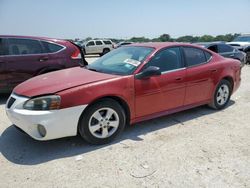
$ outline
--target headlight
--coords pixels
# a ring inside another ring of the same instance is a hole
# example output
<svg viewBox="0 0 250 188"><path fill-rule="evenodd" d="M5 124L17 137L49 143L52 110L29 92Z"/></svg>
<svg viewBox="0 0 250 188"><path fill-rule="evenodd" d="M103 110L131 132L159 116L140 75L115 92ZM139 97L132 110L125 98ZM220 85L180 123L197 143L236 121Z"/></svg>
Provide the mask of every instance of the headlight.
<svg viewBox="0 0 250 188"><path fill-rule="evenodd" d="M25 102L23 106L24 109L31 110L52 110L59 109L60 107L60 103L61 99L60 96L54 95L50 95L48 96L40 97L31 99Z"/></svg>

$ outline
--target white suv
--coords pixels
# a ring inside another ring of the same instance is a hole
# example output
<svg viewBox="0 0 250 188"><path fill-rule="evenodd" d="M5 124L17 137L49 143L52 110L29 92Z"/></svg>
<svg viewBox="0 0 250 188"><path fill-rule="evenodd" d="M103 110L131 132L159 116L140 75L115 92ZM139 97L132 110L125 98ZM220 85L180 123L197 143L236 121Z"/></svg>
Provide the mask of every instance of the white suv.
<svg viewBox="0 0 250 188"><path fill-rule="evenodd" d="M105 54L114 49L114 45L112 41L110 40L90 40L85 43L84 43L82 47L83 49L84 54L99 54L100 56Z"/></svg>

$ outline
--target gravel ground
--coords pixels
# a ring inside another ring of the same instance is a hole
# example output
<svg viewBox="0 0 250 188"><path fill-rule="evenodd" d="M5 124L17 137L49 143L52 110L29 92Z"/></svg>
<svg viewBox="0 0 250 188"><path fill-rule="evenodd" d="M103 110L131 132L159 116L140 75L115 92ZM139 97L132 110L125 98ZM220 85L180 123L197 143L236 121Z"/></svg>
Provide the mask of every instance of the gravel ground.
<svg viewBox="0 0 250 188"><path fill-rule="evenodd" d="M250 117L248 113L250 109L250 67L244 66L242 74L242 84L240 88L233 96L228 107L221 111L215 111L204 106L167 116L141 123L128 127L116 142L102 146L92 146L87 144L78 137L73 137L43 142L36 141L16 130L5 116L4 105L8 96L1 96L0 101L0 188L13 187L126 187L132 188L137 187L233 187L250 187Z"/></svg>

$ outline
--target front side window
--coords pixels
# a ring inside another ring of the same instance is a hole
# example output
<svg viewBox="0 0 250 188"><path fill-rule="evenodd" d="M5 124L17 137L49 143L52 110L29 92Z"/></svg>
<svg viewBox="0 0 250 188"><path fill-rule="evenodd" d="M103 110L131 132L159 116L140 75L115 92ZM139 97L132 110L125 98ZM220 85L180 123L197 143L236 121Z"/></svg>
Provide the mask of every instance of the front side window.
<svg viewBox="0 0 250 188"><path fill-rule="evenodd" d="M6 39L2 38L0 38L0 56L3 55L8 55L8 48L6 43Z"/></svg>
<svg viewBox="0 0 250 188"><path fill-rule="evenodd" d="M9 55L17 55L34 54L39 54L43 53L42 47L39 41L30 39L24 39L10 38L8 39L9 47Z"/></svg>
<svg viewBox="0 0 250 188"><path fill-rule="evenodd" d="M146 67L153 66L159 67L161 72L164 72L173 70L181 68L183 68L183 66L180 49L179 47L175 47L171 48L168 48L161 51L156 54L150 61L150 62L145 65L144 70Z"/></svg>
<svg viewBox="0 0 250 188"><path fill-rule="evenodd" d="M145 47L138 47L132 46L134 47L123 47L113 50L107 54L103 56L94 62L90 64L86 67L87 69L99 72L107 73L111 74L126 75L132 74L137 68L145 59L149 54L151 54L154 49L155 48Z"/></svg>
<svg viewBox="0 0 250 188"><path fill-rule="evenodd" d="M193 66L205 63L207 61L203 50L197 48L189 47L183 47L184 52L186 60L187 66Z"/></svg>
<svg viewBox="0 0 250 188"><path fill-rule="evenodd" d="M234 48L228 45L227 45L222 44L218 45L218 53L227 53L235 51L234 50Z"/></svg>
<svg viewBox="0 0 250 188"><path fill-rule="evenodd" d="M86 46L94 46L95 45L94 41L89 41L91 42L88 42Z"/></svg>

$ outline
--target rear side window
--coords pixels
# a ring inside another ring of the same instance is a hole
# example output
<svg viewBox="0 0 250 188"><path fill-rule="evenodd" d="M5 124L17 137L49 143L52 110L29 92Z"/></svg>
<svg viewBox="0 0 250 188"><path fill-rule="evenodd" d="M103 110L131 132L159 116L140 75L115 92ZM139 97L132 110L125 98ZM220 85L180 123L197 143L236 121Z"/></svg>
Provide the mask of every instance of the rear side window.
<svg viewBox="0 0 250 188"><path fill-rule="evenodd" d="M41 41L45 49L45 52L48 53L54 53L59 51L63 49L63 47L59 45L56 44L43 41Z"/></svg>
<svg viewBox="0 0 250 188"><path fill-rule="evenodd" d="M3 55L8 55L8 49L6 41L8 40L1 38L0 39L0 56Z"/></svg>
<svg viewBox="0 0 250 188"><path fill-rule="evenodd" d="M103 40L104 44L108 45L111 45L113 43L110 41L104 41Z"/></svg>
<svg viewBox="0 0 250 188"><path fill-rule="evenodd" d="M218 47L218 52L221 53L233 52L234 48L228 45L223 44L219 44Z"/></svg>
<svg viewBox="0 0 250 188"><path fill-rule="evenodd" d="M42 47L39 41L30 39L24 39L10 38L8 39L9 47L9 55L17 55L34 54L39 54L43 53Z"/></svg>
<svg viewBox="0 0 250 188"><path fill-rule="evenodd" d="M208 61L212 58L212 55L208 52L204 51L206 58L207 62Z"/></svg>
<svg viewBox="0 0 250 188"><path fill-rule="evenodd" d="M155 66L160 68L161 72L164 72L173 70L178 69L183 67L181 55L180 48L178 47L174 47L172 48L168 48L161 51L155 55L149 63L147 63L145 68L151 66Z"/></svg>
<svg viewBox="0 0 250 188"><path fill-rule="evenodd" d="M96 45L103 45L101 41L96 41Z"/></svg>
<svg viewBox="0 0 250 188"><path fill-rule="evenodd" d="M207 61L206 58L204 51L200 49L196 48L189 47L185 47L183 48L186 60L187 66L193 66L205 63Z"/></svg>

